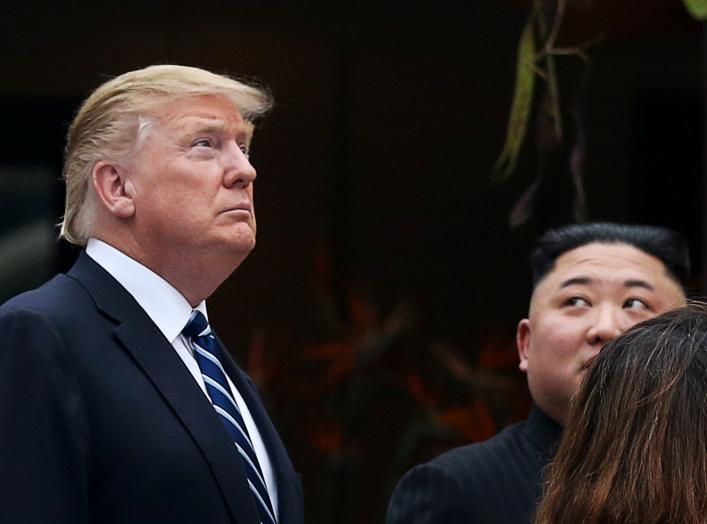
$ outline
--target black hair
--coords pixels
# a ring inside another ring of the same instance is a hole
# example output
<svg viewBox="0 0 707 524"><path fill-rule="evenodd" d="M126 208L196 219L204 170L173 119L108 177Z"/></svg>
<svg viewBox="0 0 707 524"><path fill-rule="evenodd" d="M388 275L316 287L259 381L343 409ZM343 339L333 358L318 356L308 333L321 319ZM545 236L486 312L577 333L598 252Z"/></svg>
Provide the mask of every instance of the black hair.
<svg viewBox="0 0 707 524"><path fill-rule="evenodd" d="M556 259L566 252L591 243L616 244L625 244L636 248L660 260L665 266L669 275L681 285L685 291L690 271L690 258L689 249L686 239L678 232L668 228L656 226L595 222L593 223L573 224L551 229L544 233L536 243L531 253L530 260L533 288L553 269Z"/></svg>

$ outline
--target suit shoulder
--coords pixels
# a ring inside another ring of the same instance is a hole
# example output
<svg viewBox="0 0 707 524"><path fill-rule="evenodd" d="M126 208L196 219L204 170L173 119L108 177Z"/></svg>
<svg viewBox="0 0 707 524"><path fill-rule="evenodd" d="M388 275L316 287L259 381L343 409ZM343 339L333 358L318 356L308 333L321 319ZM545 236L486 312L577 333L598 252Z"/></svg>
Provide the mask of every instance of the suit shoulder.
<svg viewBox="0 0 707 524"><path fill-rule="evenodd" d="M397 513L410 506L410 500L423 500L427 507L435 507L434 518L428 521L432 524L438 524L451 522L508 523L518 524L530 521L540 482L537 452L523 435L525 421L506 428L488 440L459 447L446 452L426 463L415 467L404 476L397 489L400 493L390 504ZM393 522L418 522L415 518ZM426 494L436 494L433 502Z"/></svg>
<svg viewBox="0 0 707 524"><path fill-rule="evenodd" d="M450 450L425 463L414 467L404 475L397 485L389 504L386 524L422 523L429 524L476 522L515 522L513 514L510 518L497 508L507 505L508 491L505 484L505 467L502 463L509 460L506 455L523 424L518 424L505 429L495 436L483 442L470 444Z"/></svg>
<svg viewBox="0 0 707 524"><path fill-rule="evenodd" d="M495 465L502 467L509 462L516 462L518 454L525 454L524 444L521 438L521 434L525 421L507 427L497 434L485 441L468 444L448 451L431 460L428 464L441 468L453 474L463 477L475 471L485 470Z"/></svg>
<svg viewBox="0 0 707 524"><path fill-rule="evenodd" d="M59 274L38 288L20 294L12 298L0 306L0 319L10 316L30 316L43 317L59 322L64 316L69 316L84 304L89 304L93 301L90 296L78 282L64 274Z"/></svg>
<svg viewBox="0 0 707 524"><path fill-rule="evenodd" d="M417 466L406 473L399 481L390 499L386 516L386 524L407 524L413 522L417 524L461 524L469 521L469 514L467 510L467 499L462 481L436 462L432 461Z"/></svg>

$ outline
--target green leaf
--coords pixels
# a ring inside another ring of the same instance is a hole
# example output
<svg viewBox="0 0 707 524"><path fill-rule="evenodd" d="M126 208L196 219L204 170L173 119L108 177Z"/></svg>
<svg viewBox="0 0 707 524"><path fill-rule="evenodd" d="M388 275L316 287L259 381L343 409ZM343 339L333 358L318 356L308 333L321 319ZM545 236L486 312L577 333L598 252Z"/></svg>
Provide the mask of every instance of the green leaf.
<svg viewBox="0 0 707 524"><path fill-rule="evenodd" d="M682 0L686 8L694 19L701 21L707 20L707 0Z"/></svg>
<svg viewBox="0 0 707 524"><path fill-rule="evenodd" d="M531 109L536 78L534 67L534 63L536 55L536 46L534 34L534 21L535 17L533 12L525 26L520 38L517 59L515 88L507 130L505 143L493 169L493 177L497 182L507 179L514 170L526 132Z"/></svg>

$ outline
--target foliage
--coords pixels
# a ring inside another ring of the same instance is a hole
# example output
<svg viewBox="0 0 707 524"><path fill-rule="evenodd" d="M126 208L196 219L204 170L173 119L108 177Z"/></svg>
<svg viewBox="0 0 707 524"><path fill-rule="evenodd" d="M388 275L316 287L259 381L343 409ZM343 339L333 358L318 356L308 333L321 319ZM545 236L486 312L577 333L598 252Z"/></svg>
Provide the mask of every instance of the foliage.
<svg viewBox="0 0 707 524"><path fill-rule="evenodd" d="M290 345L283 351L278 351L276 339L283 333L262 332L253 338L247 360L247 370L268 398L271 409L303 475L309 510L307 521L340 524L375 521L385 509L390 492L403 473L414 464L450 447L488 438L511 419L519 419L527 412L528 404L523 381L517 371L517 359L511 340L500 342L493 337L484 343L475 362L467 362L466 351L428 337L421 326L422 316L410 300L402 299L388 311L377 304L373 292L363 292L361 286L348 286L343 305L336 301L330 286L320 282L317 287L312 322L319 340L313 343ZM327 268L319 268L319 273L328 274Z"/></svg>
<svg viewBox="0 0 707 524"><path fill-rule="evenodd" d="M516 71L516 81L506 139L503 149L494 166L494 171L498 180L504 180L512 173L515 167L528 125L535 86L535 70L534 65L536 53L536 48L533 22L535 10L522 31L519 44Z"/></svg>
<svg viewBox="0 0 707 524"><path fill-rule="evenodd" d="M575 198L573 206L575 220L586 220L586 207L584 186L584 171L585 139L582 110L578 101L586 86L590 63L587 49L602 39L601 35L590 41L562 47L556 44L566 11L570 0L533 0L528 19L522 30L518 45L514 89L504 145L493 168L492 179L498 182L507 180L515 171L524 143L527 139L527 132L534 109L537 124L536 143L539 160L536 178L519 199L510 214L510 226L516 227L526 222L531 216L536 192L543 178L545 166L544 157L558 150L564 143L563 114L556 60L560 56L573 56L581 59L585 65L585 71L574 100L569 106L569 112L575 123L574 141L570 146L568 171L575 189ZM683 0L683 4L692 17L700 21L707 21L707 0ZM543 96L538 96L538 85L538 80L544 82ZM594 1L588 0L583 3L584 8L591 8Z"/></svg>
<svg viewBox="0 0 707 524"><path fill-rule="evenodd" d="M527 132L533 106L537 105L537 133L536 138L539 156L547 155L558 149L564 142L564 128L556 60L557 56L572 56L582 59L588 72L589 59L586 50L600 39L565 47L558 46L557 41L567 6L567 0L533 0L529 16L519 39L515 86L505 143L493 170L493 179L500 182L509 178L515 170ZM572 146L569 169L576 192L574 208L575 219L584 219L585 209L583 182L584 137L580 113L576 101L571 110L576 126L575 140ZM534 197L543 176L543 162L540 162L536 179L521 197L511 213L510 222L513 227L523 224L531 216ZM543 96L536 100L535 84L539 78L544 82ZM580 84L580 92L584 86L584 79Z"/></svg>
<svg viewBox="0 0 707 524"><path fill-rule="evenodd" d="M700 21L707 21L707 0L683 0L686 8L692 17Z"/></svg>

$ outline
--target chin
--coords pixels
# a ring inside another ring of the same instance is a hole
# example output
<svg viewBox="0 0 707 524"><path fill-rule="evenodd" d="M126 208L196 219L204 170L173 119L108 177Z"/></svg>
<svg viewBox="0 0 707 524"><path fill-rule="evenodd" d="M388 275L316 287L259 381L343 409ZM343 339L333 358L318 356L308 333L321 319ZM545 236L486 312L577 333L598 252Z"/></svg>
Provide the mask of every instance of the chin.
<svg viewBox="0 0 707 524"><path fill-rule="evenodd" d="M256 244L255 234L251 234L249 235L239 235L235 238L229 239L228 246L228 250L238 254L242 254L246 255L252 251Z"/></svg>
<svg viewBox="0 0 707 524"><path fill-rule="evenodd" d="M249 251L254 248L256 241L255 227L251 224L247 223L238 223L220 231L217 240L225 249L237 251Z"/></svg>

